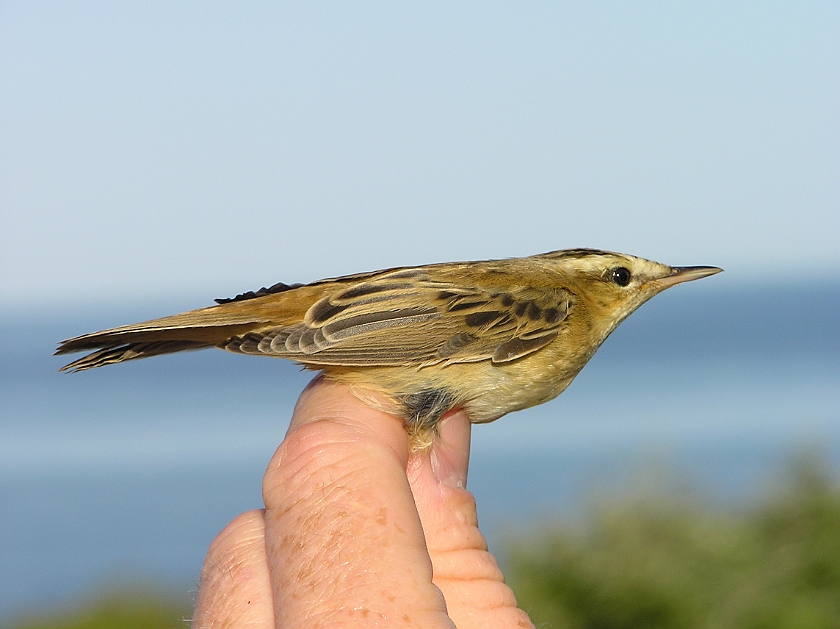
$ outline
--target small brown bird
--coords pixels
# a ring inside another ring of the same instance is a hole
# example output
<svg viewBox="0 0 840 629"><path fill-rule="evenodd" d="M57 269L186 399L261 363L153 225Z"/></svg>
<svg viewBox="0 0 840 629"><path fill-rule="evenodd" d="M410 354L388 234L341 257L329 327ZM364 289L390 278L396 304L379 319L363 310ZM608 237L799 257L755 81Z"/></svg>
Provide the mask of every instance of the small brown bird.
<svg viewBox="0 0 840 629"><path fill-rule="evenodd" d="M540 404L560 395L612 331L641 304L668 287L721 272L718 267L672 267L628 255L589 249L570 249L521 258L397 268L318 281L305 285L278 284L217 301L218 305L158 319L80 336L60 343L56 355L85 350L98 350L65 366L62 370L79 371L118 362L179 351L217 347L240 353L286 358L323 372L327 378L350 384L363 400L373 403L364 391L376 391L390 402L375 405L403 417L416 450L431 444L439 421L448 410L463 408L474 423L490 422L509 412Z"/></svg>

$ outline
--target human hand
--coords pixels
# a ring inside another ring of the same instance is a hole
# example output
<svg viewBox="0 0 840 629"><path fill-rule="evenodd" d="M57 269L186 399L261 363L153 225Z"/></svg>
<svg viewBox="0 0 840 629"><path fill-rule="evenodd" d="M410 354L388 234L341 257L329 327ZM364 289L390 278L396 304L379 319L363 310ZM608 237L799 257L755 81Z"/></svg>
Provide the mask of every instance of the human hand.
<svg viewBox="0 0 840 629"><path fill-rule="evenodd" d="M302 393L286 437L270 462L263 483L265 509L247 512L234 519L211 544L203 569L193 623L195 628L351 627L534 627L524 612L516 607L515 599L477 527L475 500L465 487L469 454L470 424L464 413L454 413L441 424L441 438L429 451L410 455L407 434L400 419L364 405L344 386L317 379Z"/></svg>

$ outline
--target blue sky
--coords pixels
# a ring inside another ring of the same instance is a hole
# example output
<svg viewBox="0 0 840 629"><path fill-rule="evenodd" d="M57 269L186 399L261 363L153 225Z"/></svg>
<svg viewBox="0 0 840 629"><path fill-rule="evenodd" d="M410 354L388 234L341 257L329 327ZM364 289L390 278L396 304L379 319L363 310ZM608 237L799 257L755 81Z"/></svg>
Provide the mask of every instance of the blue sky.
<svg viewBox="0 0 840 629"><path fill-rule="evenodd" d="M524 255L567 247L589 246L622 251L673 264L713 264L725 267L727 281L836 277L840 216L840 5L836 3L419 3L154 3L69 3L3 2L0 6L0 224L0 290L6 303L103 303L130 298L147 300L181 294L215 297L274 283L308 280L395 265Z"/></svg>

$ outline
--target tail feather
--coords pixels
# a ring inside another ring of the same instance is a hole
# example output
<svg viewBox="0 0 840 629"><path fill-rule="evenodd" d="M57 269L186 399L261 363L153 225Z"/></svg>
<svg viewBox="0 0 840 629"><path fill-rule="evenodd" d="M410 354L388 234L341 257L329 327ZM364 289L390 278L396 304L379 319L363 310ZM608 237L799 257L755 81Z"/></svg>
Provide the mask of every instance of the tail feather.
<svg viewBox="0 0 840 629"><path fill-rule="evenodd" d="M181 351L212 348L223 344L232 337L249 332L266 324L263 320L240 321L225 324L205 321L179 322L173 323L174 317L88 334L63 341L54 354L58 355L89 350L96 351L61 368L61 370L74 372L125 361Z"/></svg>
<svg viewBox="0 0 840 629"><path fill-rule="evenodd" d="M62 367L59 371L78 372L93 368L139 358L143 358L182 351L203 349L213 347L213 344L194 341L159 341L153 342L129 343L105 348L87 355Z"/></svg>

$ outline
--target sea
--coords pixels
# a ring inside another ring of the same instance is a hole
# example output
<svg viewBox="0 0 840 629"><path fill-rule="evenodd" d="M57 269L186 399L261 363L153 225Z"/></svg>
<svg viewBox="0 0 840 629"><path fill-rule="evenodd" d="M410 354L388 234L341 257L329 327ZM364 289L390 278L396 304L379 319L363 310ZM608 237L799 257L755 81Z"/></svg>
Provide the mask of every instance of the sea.
<svg viewBox="0 0 840 629"><path fill-rule="evenodd" d="M313 374L282 360L239 356L214 350L159 357L76 374L58 373L66 358L51 356L58 341L75 335L206 305L210 300L109 303L105 298L93 306L1 306L0 322L0 624L27 612L57 609L104 589L148 583L187 600L195 591L202 560L212 539L237 513L262 506L260 487L263 470L285 433L296 398ZM613 334L563 395L554 401L474 428L468 488L477 496L480 523L491 549L503 556L507 542L533 534L544 522L580 520L596 506L657 483L692 493L724 508L741 508L770 494L798 458L817 457L835 474L840 475L840 283L834 278L806 285L728 279L726 274L669 290L642 307Z"/></svg>

